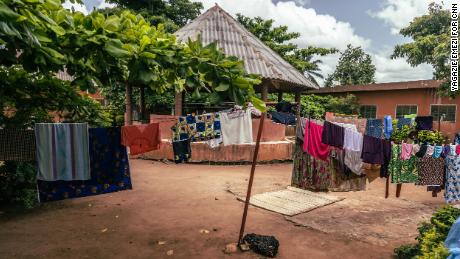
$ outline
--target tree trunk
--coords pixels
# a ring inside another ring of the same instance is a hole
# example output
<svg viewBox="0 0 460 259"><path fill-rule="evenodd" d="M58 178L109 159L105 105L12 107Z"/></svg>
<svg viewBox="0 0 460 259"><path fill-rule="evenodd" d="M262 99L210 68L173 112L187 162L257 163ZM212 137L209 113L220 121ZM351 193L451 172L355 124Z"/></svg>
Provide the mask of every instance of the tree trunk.
<svg viewBox="0 0 460 259"><path fill-rule="evenodd" d="M144 86L141 86L140 89L140 119L143 123L144 120L146 120L145 100L145 90Z"/></svg>
<svg viewBox="0 0 460 259"><path fill-rule="evenodd" d="M128 82L126 85L126 94L125 99L126 97L125 103L126 107L125 118L125 125L132 125L133 112L132 107L132 87Z"/></svg>

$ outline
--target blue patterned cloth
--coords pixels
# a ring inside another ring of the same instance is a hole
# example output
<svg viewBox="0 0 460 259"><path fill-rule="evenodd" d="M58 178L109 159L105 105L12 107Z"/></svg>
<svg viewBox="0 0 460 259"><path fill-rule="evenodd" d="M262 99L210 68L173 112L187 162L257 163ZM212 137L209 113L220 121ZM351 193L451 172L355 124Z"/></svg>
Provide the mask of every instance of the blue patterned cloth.
<svg viewBox="0 0 460 259"><path fill-rule="evenodd" d="M173 141L179 141L189 139L193 142L198 141L204 141L221 137L220 113L208 113L210 114L196 115L190 115L179 117L176 125L172 127L172 137Z"/></svg>
<svg viewBox="0 0 460 259"><path fill-rule="evenodd" d="M451 147L451 151L449 155L447 155L446 162L446 173L445 196L445 200L449 203L454 202L460 200L460 156L455 154L455 148Z"/></svg>
<svg viewBox="0 0 460 259"><path fill-rule="evenodd" d="M445 245L449 250L450 256L446 259L460 259L460 218L457 218L457 219L451 227L447 237L445 241Z"/></svg>
<svg viewBox="0 0 460 259"><path fill-rule="evenodd" d="M393 131L392 119L391 116L388 115L384 117L384 135L386 139L390 139Z"/></svg>
<svg viewBox="0 0 460 259"><path fill-rule="evenodd" d="M408 118L399 118L397 124L397 128L400 129L404 126L407 125L407 126L411 126L412 122L412 119Z"/></svg>
<svg viewBox="0 0 460 259"><path fill-rule="evenodd" d="M460 144L460 133L458 133L455 135L455 139L454 143L456 144Z"/></svg>
<svg viewBox="0 0 460 259"><path fill-rule="evenodd" d="M366 126L366 131L365 133L366 135L378 138L382 138L383 134L383 123L382 119L367 119Z"/></svg>
<svg viewBox="0 0 460 259"><path fill-rule="evenodd" d="M121 145L121 128L93 128L89 130L89 147L91 176L90 180L80 181L38 181L38 186L41 203L42 202L81 197L132 189L128 157L126 147Z"/></svg>

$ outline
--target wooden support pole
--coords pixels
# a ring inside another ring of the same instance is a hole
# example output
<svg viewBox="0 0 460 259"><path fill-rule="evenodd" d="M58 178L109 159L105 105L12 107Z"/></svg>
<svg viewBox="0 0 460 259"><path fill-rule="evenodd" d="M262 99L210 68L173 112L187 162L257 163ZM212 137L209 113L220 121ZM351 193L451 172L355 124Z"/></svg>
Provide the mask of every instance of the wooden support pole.
<svg viewBox="0 0 460 259"><path fill-rule="evenodd" d="M385 198L388 198L389 196L389 177L388 175L386 179L385 190Z"/></svg>
<svg viewBox="0 0 460 259"><path fill-rule="evenodd" d="M282 101L283 99L283 92L278 92L278 103Z"/></svg>
<svg viewBox="0 0 460 259"><path fill-rule="evenodd" d="M396 197L399 198L401 193L402 185L401 183L398 183L396 187Z"/></svg>
<svg viewBox="0 0 460 259"><path fill-rule="evenodd" d="M252 188L254 176L256 164L257 164L257 159L259 151L261 137L263 129L264 122L265 116L266 118L266 113L264 112L261 116L258 131L255 148L253 156L253 158L248 185L245 203L244 208L241 225L238 240L238 244L241 244L244 233L247 215L250 197L251 195Z"/></svg>
<svg viewBox="0 0 460 259"><path fill-rule="evenodd" d="M300 118L301 104L301 93L302 92L298 91L296 92L295 93L295 101L297 105L296 110L296 117L299 118Z"/></svg>
<svg viewBox="0 0 460 259"><path fill-rule="evenodd" d="M180 93L176 93L175 96L175 100L174 115L178 116L182 116L183 108L183 94L182 92Z"/></svg>
<svg viewBox="0 0 460 259"><path fill-rule="evenodd" d="M126 97L125 103L126 107L125 116L125 125L132 125L133 116L132 101L132 87L128 82L126 85L126 90L125 95L126 93L125 99Z"/></svg>
<svg viewBox="0 0 460 259"><path fill-rule="evenodd" d="M268 100L268 86L266 83L262 85L261 95L262 101L267 102Z"/></svg>
<svg viewBox="0 0 460 259"><path fill-rule="evenodd" d="M142 86L140 88L140 105L139 103L140 109L140 119L142 122L146 119L145 102L145 88L146 87Z"/></svg>

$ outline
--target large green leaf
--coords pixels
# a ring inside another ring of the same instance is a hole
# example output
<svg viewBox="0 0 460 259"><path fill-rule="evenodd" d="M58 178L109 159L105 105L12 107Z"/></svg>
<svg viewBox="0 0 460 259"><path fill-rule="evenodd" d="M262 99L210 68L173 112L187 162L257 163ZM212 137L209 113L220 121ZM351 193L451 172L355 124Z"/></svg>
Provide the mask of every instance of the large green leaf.
<svg viewBox="0 0 460 259"><path fill-rule="evenodd" d="M112 39L108 41L107 41L104 48L110 55L116 58L125 58L130 56L130 52L122 48L123 43L118 39Z"/></svg>
<svg viewBox="0 0 460 259"><path fill-rule="evenodd" d="M214 90L220 92L227 91L229 89L230 85L230 84L223 82L221 82L218 87L214 88Z"/></svg>

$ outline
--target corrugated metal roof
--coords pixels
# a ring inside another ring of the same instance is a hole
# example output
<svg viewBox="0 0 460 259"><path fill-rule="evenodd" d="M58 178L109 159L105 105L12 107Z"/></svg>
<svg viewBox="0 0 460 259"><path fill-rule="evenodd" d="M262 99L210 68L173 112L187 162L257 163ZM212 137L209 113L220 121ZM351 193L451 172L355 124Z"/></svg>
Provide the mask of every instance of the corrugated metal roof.
<svg viewBox="0 0 460 259"><path fill-rule="evenodd" d="M326 88L320 88L322 89L308 91L309 94L324 94L337 93L350 92L373 91L401 90L414 89L421 89L438 88L443 81L441 80L420 80L416 81L396 82L382 83L362 85L350 85L338 86Z"/></svg>
<svg viewBox="0 0 460 259"><path fill-rule="evenodd" d="M318 89L317 85L286 61L274 51L267 46L231 16L217 5L215 5L190 23L186 25L175 33L178 41L185 42L190 38L195 40L199 34L204 45L215 41L225 54L240 57L244 62L245 68L248 73L261 75L264 79L275 80L275 87L284 86L283 89L301 90Z"/></svg>

